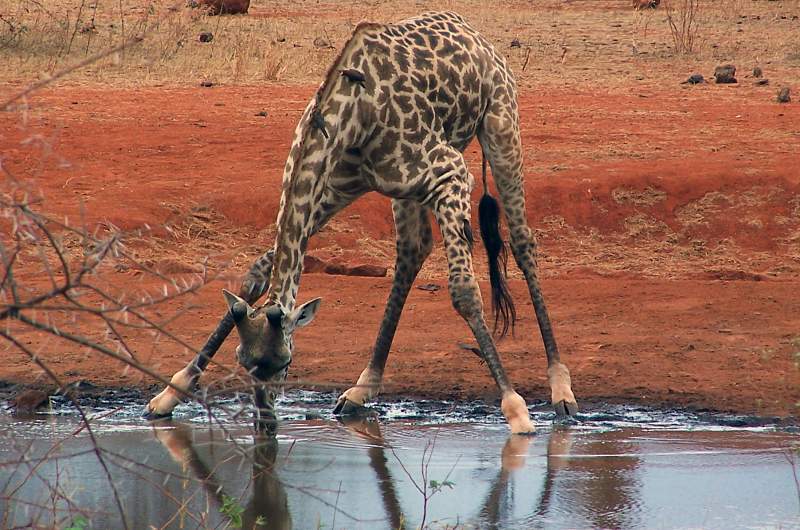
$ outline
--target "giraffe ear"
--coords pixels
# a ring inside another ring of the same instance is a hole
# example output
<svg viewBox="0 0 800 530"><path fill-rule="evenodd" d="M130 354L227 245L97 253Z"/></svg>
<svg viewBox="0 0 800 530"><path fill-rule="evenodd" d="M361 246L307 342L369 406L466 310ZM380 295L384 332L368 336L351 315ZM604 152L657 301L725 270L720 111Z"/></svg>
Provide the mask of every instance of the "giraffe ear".
<svg viewBox="0 0 800 530"><path fill-rule="evenodd" d="M315 298L295 309L289 314L290 321L293 321L296 328L304 327L310 323L314 318L319 308L321 302L321 298Z"/></svg>

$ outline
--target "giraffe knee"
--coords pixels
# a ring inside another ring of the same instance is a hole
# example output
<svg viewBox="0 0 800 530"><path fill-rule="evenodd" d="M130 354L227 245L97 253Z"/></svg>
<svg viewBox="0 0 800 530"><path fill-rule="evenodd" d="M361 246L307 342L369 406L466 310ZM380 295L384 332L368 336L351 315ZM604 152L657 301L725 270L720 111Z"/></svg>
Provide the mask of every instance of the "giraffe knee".
<svg viewBox="0 0 800 530"><path fill-rule="evenodd" d="M415 272L418 272L431 252L433 247L432 240L423 239L418 242L410 243L398 246L398 258L401 258L405 265Z"/></svg>
<svg viewBox="0 0 800 530"><path fill-rule="evenodd" d="M481 316L483 311L480 290L474 277L458 277L456 278L451 278L449 287L453 306L460 316L466 320L470 321Z"/></svg>
<svg viewBox="0 0 800 530"><path fill-rule="evenodd" d="M526 262L529 256L535 262L537 258L537 244L535 236L532 232L529 227L525 226L511 231L511 240L510 245L514 256L518 263Z"/></svg>

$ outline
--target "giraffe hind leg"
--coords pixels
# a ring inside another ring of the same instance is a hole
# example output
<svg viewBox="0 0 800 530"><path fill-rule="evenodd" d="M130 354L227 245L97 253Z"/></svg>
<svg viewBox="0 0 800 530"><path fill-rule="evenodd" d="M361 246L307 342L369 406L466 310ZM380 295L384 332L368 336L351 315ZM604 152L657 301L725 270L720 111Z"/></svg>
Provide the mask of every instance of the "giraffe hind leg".
<svg viewBox="0 0 800 530"><path fill-rule="evenodd" d="M473 244L470 225L471 212L470 195L472 178L468 172L461 153L447 146L440 146L439 160L446 160L445 167L438 170L450 172L449 181L435 197L433 209L442 234L448 262L448 285L453 306L471 329L477 341L483 358L501 393L501 409L512 432L516 434L532 433L534 429L524 399L514 390L501 362L492 334L485 320L480 290L474 274L472 262L472 248Z"/></svg>
<svg viewBox="0 0 800 530"><path fill-rule="evenodd" d="M418 273L432 248L432 234L427 208L416 202L407 200L392 200L392 208L395 221L397 254L394 279L371 359L361 374L355 386L350 388L340 396L334 409L334 413L340 415L357 415L364 412L364 403L378 395L387 358L407 296Z"/></svg>
<svg viewBox="0 0 800 530"><path fill-rule="evenodd" d="M548 367L547 371L551 392L551 401L558 416L576 415L578 406L571 388L571 380L568 368L561 362L552 327L539 282L537 271L536 239L527 222L523 180L523 168L522 149L516 110L509 115L501 105L492 104L488 108L478 136L482 149L490 163L509 226L512 253L526 280L546 352Z"/></svg>

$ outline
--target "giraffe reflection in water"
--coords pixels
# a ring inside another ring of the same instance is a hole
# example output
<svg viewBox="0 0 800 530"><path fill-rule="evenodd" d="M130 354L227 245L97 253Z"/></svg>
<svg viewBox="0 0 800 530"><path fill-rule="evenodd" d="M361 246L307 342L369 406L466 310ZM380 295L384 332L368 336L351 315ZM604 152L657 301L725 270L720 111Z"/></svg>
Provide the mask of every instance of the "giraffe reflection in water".
<svg viewBox="0 0 800 530"><path fill-rule="evenodd" d="M638 459L632 454L625 433L618 431L605 433L600 439L573 444L574 430L556 424L547 441L545 467L540 488L514 482L515 474L528 467L528 474L536 468L535 456L528 455L535 438L528 436L509 436L500 453L500 466L483 499L475 498L475 508L468 514L459 514L467 527L490 528L542 527L557 521L607 528L635 526L640 486L636 478ZM302 504L290 503L287 489L297 489L303 495L304 489L281 477L281 461L276 463L280 445L275 437L256 433L252 450L251 483L248 501L242 501L242 528L288 529L293 527L291 509L303 510ZM398 485L407 479L401 467L389 465L398 457L383 436L379 422L365 418L348 418L341 423L352 433L367 443L363 446L383 505L383 521L361 521L371 528L382 525L394 529L417 528L421 510L422 495L410 501L407 495L401 496ZM219 511L228 497L218 469L225 461L209 468L195 448L191 427L171 421L170 428L156 429L156 435L175 461L202 484ZM339 517L358 516L358 504L342 498L339 506L343 514ZM328 494L337 494L335 485L327 484L324 491ZM286 461L291 461L291 447L288 446ZM344 523L344 528L358 523L354 520ZM320 490L314 487L313 494L319 499ZM332 497L327 503L335 504Z"/></svg>
<svg viewBox="0 0 800 530"><path fill-rule="evenodd" d="M254 437L251 474L252 484L252 495L242 514L242 528L267 528L276 530L291 529L292 523L287 494L275 469L279 446L278 440L273 436L257 433ZM215 475L217 466L212 468L204 461L195 447L191 428L184 424L170 420L161 428L155 429L155 436L169 452L172 458L201 483L218 510L224 506L227 498L234 498L226 494L224 487Z"/></svg>

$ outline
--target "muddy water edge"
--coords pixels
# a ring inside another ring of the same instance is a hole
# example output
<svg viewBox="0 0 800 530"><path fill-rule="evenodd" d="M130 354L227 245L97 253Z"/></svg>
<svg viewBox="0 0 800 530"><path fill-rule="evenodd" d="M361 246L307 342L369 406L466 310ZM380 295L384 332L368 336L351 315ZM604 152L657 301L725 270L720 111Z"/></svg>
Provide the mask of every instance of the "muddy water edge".
<svg viewBox="0 0 800 530"><path fill-rule="evenodd" d="M83 428L76 410L65 400L55 399L49 411L22 418L3 413L4 433L0 439L0 525L5 528L22 526L124 528L120 506L129 528L184 528L207 527L273 528L441 528L666 528L800 527L800 498L797 427L758 418L627 407L596 407L569 424L555 424L544 403L531 407L538 432L533 437L509 436L495 408L480 402L398 401L377 406L377 416L340 422L327 415L333 395L294 391L278 402L284 420L276 439L254 437L236 398L222 403L213 419L200 407L184 404L170 421L147 423L138 419L141 404L111 396L89 403L92 431ZM93 436L101 450L94 451Z"/></svg>

